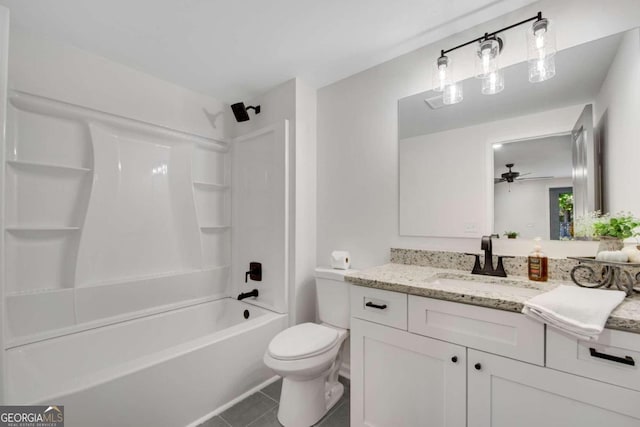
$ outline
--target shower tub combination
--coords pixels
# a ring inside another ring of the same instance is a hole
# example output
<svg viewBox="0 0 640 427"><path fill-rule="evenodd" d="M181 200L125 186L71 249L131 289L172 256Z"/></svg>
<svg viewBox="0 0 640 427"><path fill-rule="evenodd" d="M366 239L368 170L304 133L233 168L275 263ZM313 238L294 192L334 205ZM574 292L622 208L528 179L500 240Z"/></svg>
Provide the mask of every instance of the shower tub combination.
<svg viewBox="0 0 640 427"><path fill-rule="evenodd" d="M152 425L172 427L194 425L276 377L261 360L270 340L288 325L288 256L288 124L287 120L230 140L199 136L25 92L13 91L10 96L7 137L4 192L7 215L0 219L6 238L0 242L4 271L4 395L6 404L64 405L67 427ZM245 267L257 259L269 268L259 284L260 296L246 303L231 298L258 285L244 282Z"/></svg>
<svg viewBox="0 0 640 427"><path fill-rule="evenodd" d="M286 327L287 316L229 298L217 300L14 348L7 351L8 403L58 404L65 405L66 426L79 426L148 425L171 427L193 425L222 410L247 394L274 379L274 374L262 362L263 354L273 336Z"/></svg>

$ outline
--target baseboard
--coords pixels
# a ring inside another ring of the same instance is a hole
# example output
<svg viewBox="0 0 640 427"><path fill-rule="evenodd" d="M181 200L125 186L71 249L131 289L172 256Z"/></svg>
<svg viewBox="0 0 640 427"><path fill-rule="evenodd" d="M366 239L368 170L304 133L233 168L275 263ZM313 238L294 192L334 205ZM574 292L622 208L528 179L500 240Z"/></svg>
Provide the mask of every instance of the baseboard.
<svg viewBox="0 0 640 427"><path fill-rule="evenodd" d="M281 377L276 375L251 389L212 411L204 416L187 425L186 427L196 427L201 424L210 419L223 412L227 409L233 406L237 403L243 400L247 397L259 391L265 387L279 380Z"/></svg>

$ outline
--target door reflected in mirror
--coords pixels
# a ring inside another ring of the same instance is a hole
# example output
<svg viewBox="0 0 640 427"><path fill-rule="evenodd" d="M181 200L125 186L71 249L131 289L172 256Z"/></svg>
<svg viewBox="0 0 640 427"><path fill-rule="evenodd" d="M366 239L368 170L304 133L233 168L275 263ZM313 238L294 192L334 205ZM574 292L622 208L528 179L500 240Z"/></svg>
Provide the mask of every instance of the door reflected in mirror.
<svg viewBox="0 0 640 427"><path fill-rule="evenodd" d="M509 141L493 144L494 186L494 232L500 234L503 229L507 237L532 239L543 236L551 240L570 240L574 238L573 227L573 218L601 209L601 182L602 158L600 146L593 133L593 107L589 104L583 109L571 131L546 136L534 137L519 141Z"/></svg>
<svg viewBox="0 0 640 427"><path fill-rule="evenodd" d="M506 142L494 145L494 231L506 237L531 239L542 236L553 240L568 239L572 237L573 190L572 175L572 154L571 133L530 139L524 141ZM515 233L515 236L507 236L508 233ZM563 202L562 209L560 205L561 196Z"/></svg>

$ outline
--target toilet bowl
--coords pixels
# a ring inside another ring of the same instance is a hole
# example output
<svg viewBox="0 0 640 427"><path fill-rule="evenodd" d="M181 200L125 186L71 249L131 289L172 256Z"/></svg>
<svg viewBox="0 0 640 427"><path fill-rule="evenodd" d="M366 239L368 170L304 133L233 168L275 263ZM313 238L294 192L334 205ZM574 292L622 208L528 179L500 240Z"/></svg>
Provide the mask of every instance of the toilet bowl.
<svg viewBox="0 0 640 427"><path fill-rule="evenodd" d="M344 274L348 271L319 268L316 271L316 290L318 298L319 317L322 323L305 323L293 326L281 332L272 339L264 356L264 363L277 374L283 377L283 382L277 419L286 427L309 427L318 421L331 409L344 393L344 387L338 380L339 371L342 361L342 350L348 334L349 320L349 286L344 281Z"/></svg>

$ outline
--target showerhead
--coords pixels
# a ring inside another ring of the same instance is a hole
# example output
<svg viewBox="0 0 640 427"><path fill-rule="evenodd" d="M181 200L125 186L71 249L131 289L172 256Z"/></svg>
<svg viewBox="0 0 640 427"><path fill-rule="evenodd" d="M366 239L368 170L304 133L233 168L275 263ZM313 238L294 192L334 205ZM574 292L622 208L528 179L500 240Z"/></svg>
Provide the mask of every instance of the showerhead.
<svg viewBox="0 0 640 427"><path fill-rule="evenodd" d="M231 107L237 122L242 122L250 120L250 117L248 113L249 108L255 110L255 114L259 114L261 110L260 105L254 106L247 106L242 102L237 102L239 103L232 104Z"/></svg>

